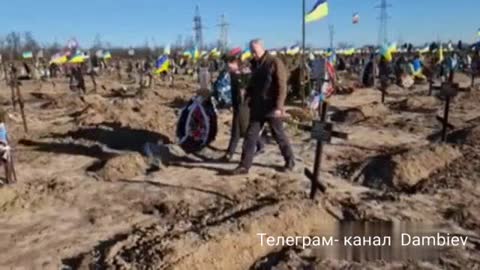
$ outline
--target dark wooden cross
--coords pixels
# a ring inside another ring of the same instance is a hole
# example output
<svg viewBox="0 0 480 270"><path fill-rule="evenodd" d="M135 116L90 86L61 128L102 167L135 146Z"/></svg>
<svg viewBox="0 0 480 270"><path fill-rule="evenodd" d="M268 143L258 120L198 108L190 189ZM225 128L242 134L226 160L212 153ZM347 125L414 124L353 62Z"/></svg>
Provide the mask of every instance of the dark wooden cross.
<svg viewBox="0 0 480 270"><path fill-rule="evenodd" d="M328 103L323 101L319 108L319 120L314 120L311 130L311 138L317 140L314 165L313 172L308 169L305 169L305 175L310 179L312 183L310 195L310 199L314 199L319 189L323 194L326 190L326 186L320 181L320 171L323 151L323 147L324 143L330 143L332 137L344 139L348 139L348 134L340 132L333 131L333 127L332 123L328 123L326 119Z"/></svg>
<svg viewBox="0 0 480 270"><path fill-rule="evenodd" d="M445 101L444 111L443 118L440 118L440 119L442 123L442 127L441 138L442 142L446 142L447 136L447 129L452 126L448 123L449 112L450 106L450 101L458 94L459 88L458 84L454 84L447 82L442 84L439 93L438 92L439 97L443 98Z"/></svg>

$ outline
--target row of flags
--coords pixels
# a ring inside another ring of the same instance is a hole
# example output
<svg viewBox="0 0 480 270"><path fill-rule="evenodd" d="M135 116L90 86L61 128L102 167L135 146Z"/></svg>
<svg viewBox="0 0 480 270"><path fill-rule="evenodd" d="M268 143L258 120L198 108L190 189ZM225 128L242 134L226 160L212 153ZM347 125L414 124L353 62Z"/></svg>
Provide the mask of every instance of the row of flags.
<svg viewBox="0 0 480 270"><path fill-rule="evenodd" d="M77 50L72 56L70 52L60 52L52 56L50 63L54 63L58 65L67 64L67 63L74 64L78 64L83 63L89 59L90 57L88 53L83 52L79 50ZM97 57L106 60L108 60L112 58L112 56L110 52L104 52L100 50L95 53L96 58Z"/></svg>

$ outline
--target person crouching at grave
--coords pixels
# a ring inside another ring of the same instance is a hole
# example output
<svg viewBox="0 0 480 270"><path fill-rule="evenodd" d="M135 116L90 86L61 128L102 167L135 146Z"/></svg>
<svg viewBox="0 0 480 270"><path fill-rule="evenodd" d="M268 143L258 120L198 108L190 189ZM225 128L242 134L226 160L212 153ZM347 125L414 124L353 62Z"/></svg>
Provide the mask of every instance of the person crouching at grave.
<svg viewBox="0 0 480 270"><path fill-rule="evenodd" d="M11 150L9 142L8 135L5 123L6 117L6 112L0 109L0 162L4 165L5 173L6 184L16 183L16 175L14 169L13 162L11 154Z"/></svg>
<svg viewBox="0 0 480 270"><path fill-rule="evenodd" d="M246 98L246 88L251 75L242 67L241 58L242 49L233 49L225 58L228 66L228 70L230 74L232 105L233 113L230 139L226 155L222 159L226 161L231 161L241 137L244 137L249 123L250 112ZM261 135L256 146L257 153L261 152L265 146Z"/></svg>
<svg viewBox="0 0 480 270"><path fill-rule="evenodd" d="M280 149L283 157L286 163L284 168L285 172L293 170L295 165L293 152L289 140L284 132L282 118L286 117L284 106L287 93L287 71L282 61L268 53L265 49L262 40L257 39L250 42L250 49L254 58L252 64L252 75L246 92L249 99L250 107L250 120L244 143L241 161L238 167L232 171L232 175L248 174L250 167L251 167L263 126L268 123L271 129L272 134Z"/></svg>

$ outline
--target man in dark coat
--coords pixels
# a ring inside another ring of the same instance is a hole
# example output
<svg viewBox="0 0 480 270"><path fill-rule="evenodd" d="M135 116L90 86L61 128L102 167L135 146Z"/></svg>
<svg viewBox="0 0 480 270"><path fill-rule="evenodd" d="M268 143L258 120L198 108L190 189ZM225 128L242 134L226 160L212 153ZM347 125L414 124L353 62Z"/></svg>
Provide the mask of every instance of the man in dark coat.
<svg viewBox="0 0 480 270"><path fill-rule="evenodd" d="M235 175L248 174L250 168L252 164L258 141L265 123L269 124L272 134L280 149L285 161L285 171L292 171L295 165L294 160L294 155L287 137L283 129L283 124L282 120L285 116L284 105L287 93L287 84L288 76L286 68L281 60L269 54L265 49L261 40L254 40L250 42L250 49L254 58L252 65L252 74L247 91L247 96L250 100L250 120L244 144L242 156L240 165L231 173Z"/></svg>

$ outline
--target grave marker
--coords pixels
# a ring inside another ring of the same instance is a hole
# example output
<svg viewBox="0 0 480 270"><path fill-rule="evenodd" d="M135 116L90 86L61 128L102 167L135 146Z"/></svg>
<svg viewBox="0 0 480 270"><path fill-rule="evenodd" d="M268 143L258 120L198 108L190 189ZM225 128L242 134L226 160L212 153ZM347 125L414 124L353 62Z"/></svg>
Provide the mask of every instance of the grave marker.
<svg viewBox="0 0 480 270"><path fill-rule="evenodd" d="M450 103L451 99L455 97L458 93L459 88L458 84L454 84L447 82L442 84L438 95L443 98L445 99L444 113L442 121L442 127L441 138L442 142L446 142L447 136L447 130L449 126L451 126L448 122Z"/></svg>
<svg viewBox="0 0 480 270"><path fill-rule="evenodd" d="M319 112L320 120L314 120L311 130L311 138L317 140L314 165L313 172L308 169L305 169L305 175L312 181L312 185L310 193L310 199L314 199L319 189L323 194L326 190L326 186L320 181L320 171L323 151L323 147L324 143L330 143L332 137L344 139L348 139L348 134L340 132L333 131L333 124L326 122L326 119L328 103L324 101L319 107L320 111Z"/></svg>

